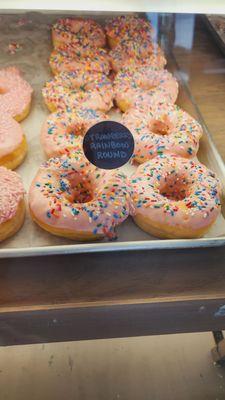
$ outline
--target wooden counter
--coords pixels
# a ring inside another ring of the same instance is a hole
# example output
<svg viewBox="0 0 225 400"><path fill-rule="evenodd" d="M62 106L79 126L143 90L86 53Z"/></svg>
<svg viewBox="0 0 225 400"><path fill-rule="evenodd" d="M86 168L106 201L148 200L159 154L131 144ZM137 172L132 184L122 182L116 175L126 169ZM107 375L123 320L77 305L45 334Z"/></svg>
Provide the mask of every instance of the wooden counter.
<svg viewBox="0 0 225 400"><path fill-rule="evenodd" d="M225 162L225 57L206 27L202 18L198 15L195 25L195 31L193 43L193 47L190 51L175 47L174 52L176 59L181 70L187 75L189 88L200 111L204 120L223 159Z"/></svg>
<svg viewBox="0 0 225 400"><path fill-rule="evenodd" d="M215 248L161 251L128 252L35 258L0 260L0 345L6 345L54 341L131 336L178 332L203 331L225 329L225 247ZM180 68L189 75L188 85L223 157L225 160L225 59L198 17L195 35L193 52L176 48L176 55Z"/></svg>

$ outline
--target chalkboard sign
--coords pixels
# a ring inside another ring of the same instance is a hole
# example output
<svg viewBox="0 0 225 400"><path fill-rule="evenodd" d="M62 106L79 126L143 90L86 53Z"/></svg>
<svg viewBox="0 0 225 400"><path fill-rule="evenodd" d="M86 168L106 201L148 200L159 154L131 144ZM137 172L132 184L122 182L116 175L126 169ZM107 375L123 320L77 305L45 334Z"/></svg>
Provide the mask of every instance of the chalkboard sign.
<svg viewBox="0 0 225 400"><path fill-rule="evenodd" d="M129 161L132 155L134 150L134 140L132 135L130 131L123 125L117 122L113 121L103 121L96 124L90 128L84 136L83 145L84 154L90 162L99 168L104 169L112 169L120 167Z"/></svg>

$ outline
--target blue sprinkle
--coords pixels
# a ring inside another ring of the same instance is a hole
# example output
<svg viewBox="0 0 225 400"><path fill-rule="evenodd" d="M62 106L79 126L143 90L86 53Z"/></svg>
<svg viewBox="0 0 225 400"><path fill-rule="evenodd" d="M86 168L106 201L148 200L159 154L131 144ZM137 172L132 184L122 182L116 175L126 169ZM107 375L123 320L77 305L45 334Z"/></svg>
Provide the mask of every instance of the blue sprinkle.
<svg viewBox="0 0 225 400"><path fill-rule="evenodd" d="M60 182L60 190L64 192L68 189L68 185L62 180L60 180L59 184Z"/></svg>
<svg viewBox="0 0 225 400"><path fill-rule="evenodd" d="M75 216L79 214L79 211L77 209L73 208L72 207L72 212L74 216Z"/></svg>

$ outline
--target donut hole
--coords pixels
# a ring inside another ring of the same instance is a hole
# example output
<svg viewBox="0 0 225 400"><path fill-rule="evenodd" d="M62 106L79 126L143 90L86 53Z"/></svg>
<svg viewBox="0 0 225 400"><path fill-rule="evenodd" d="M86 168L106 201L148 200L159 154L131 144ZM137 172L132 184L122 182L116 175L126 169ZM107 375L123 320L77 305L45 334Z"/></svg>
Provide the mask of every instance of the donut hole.
<svg viewBox="0 0 225 400"><path fill-rule="evenodd" d="M148 127L150 131L151 132L155 134L164 136L165 135L169 135L171 132L173 127L172 124L167 116L163 116L162 118L158 119L153 119L149 122Z"/></svg>
<svg viewBox="0 0 225 400"><path fill-rule="evenodd" d="M76 123L76 124L68 126L67 125L66 131L66 135L71 137L82 136L86 133L86 129L84 124L80 123L81 124Z"/></svg>
<svg viewBox="0 0 225 400"><path fill-rule="evenodd" d="M65 194L65 196L70 203L78 203L78 204L90 202L93 198L93 193L92 186L90 181L86 181L83 177L76 173L76 174L71 176L66 179L61 179L60 182L60 188Z"/></svg>
<svg viewBox="0 0 225 400"><path fill-rule="evenodd" d="M93 198L93 194L90 187L88 187L85 185L81 183L74 187L73 190L73 203L86 203L90 202Z"/></svg>
<svg viewBox="0 0 225 400"><path fill-rule="evenodd" d="M168 176L165 179L164 183L161 185L159 190L161 195L166 198L173 201L181 201L188 197L190 193L190 185L186 178L182 176L172 174Z"/></svg>
<svg viewBox="0 0 225 400"><path fill-rule="evenodd" d="M138 86L142 89L148 91L154 90L158 85L157 84L153 82L149 82L148 80L140 80Z"/></svg>
<svg viewBox="0 0 225 400"><path fill-rule="evenodd" d="M85 77L85 81L84 82L82 77L80 78L73 74L73 71L69 72L66 72L60 76L58 80L59 84L61 84L61 81L64 87L67 92L74 92L74 93L78 91L85 93L86 91L91 90L95 88L98 80L99 80L99 75L95 74L93 77L91 73L89 76Z"/></svg>
<svg viewBox="0 0 225 400"><path fill-rule="evenodd" d="M0 86L0 95L4 94L8 91L6 89Z"/></svg>
<svg viewBox="0 0 225 400"><path fill-rule="evenodd" d="M82 30L83 26L83 22L78 20L72 21L74 20L70 20L68 25L67 30L68 31L74 34L76 34Z"/></svg>

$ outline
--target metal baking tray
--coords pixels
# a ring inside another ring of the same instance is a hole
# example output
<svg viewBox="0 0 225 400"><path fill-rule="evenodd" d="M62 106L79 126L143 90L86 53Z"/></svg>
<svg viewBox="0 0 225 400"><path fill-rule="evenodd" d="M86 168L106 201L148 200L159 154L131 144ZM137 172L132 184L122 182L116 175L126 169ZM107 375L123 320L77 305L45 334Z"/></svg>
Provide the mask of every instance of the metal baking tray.
<svg viewBox="0 0 225 400"><path fill-rule="evenodd" d="M0 16L0 49L1 53L0 68L9 65L17 65L23 72L25 77L32 85L34 89L34 97L30 114L22 123L28 141L29 149L28 155L25 161L18 169L22 177L27 191L38 168L45 158L39 142L40 129L44 120L49 113L42 100L41 90L46 80L51 77L48 60L51 49L50 28L52 22L56 20L58 16L35 13L30 13L23 15L6 15ZM79 243L66 239L54 236L46 232L33 223L27 210L26 219L23 227L15 236L1 243L0 248L0 258L7 257L17 257L75 253L140 250L151 249L191 248L213 246L220 246L225 244L225 203L223 200L222 214L207 235L201 239L177 240L160 240L145 233L134 224L132 218L128 218L118 229L118 239L114 241L105 240L93 243ZM172 54L168 54L168 69L174 73L179 81L180 88L178 104L199 120L204 127L204 135L201 141L198 157L203 163L216 172L221 181L225 183L225 168L222 160L212 141L210 135L186 85ZM14 42L20 46L13 55L9 53L9 45ZM126 164L125 169L127 173L131 173L134 167ZM118 113L112 113L112 118L118 119Z"/></svg>

